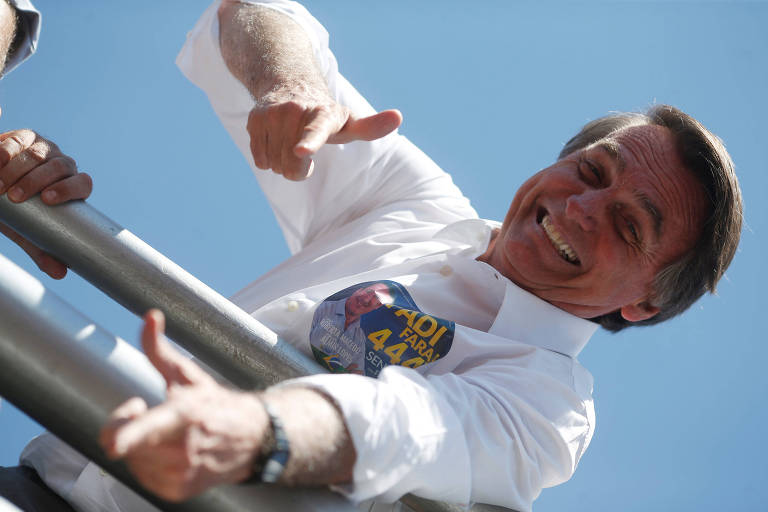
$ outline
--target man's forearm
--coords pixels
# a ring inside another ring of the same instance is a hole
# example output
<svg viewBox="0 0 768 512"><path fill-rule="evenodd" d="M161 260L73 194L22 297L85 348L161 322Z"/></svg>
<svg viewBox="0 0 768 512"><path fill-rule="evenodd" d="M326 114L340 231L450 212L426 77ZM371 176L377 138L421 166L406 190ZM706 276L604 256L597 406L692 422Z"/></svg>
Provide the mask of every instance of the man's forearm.
<svg viewBox="0 0 768 512"><path fill-rule="evenodd" d="M220 28L220 43L222 55L231 73L244 84L254 98L258 100L266 94L280 88L291 88L328 95L328 89L315 60L310 40L302 28L287 16L273 9L261 6L242 3L236 0L224 0L218 12Z"/></svg>

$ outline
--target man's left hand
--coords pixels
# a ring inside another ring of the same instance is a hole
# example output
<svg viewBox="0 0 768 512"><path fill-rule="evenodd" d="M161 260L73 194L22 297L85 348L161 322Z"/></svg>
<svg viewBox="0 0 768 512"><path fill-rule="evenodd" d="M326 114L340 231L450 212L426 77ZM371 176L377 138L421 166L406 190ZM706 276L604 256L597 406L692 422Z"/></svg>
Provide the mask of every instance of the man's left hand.
<svg viewBox="0 0 768 512"><path fill-rule="evenodd" d="M101 445L112 459L124 459L133 474L142 485L162 498L171 501L181 501L200 493L211 486L224 483L233 483L246 479L251 473L254 460L269 424L269 420L259 399L255 394L230 390L221 386L198 366L175 350L164 338L164 317L158 310L151 310L145 317L145 324L142 334L142 343L145 353L167 382L166 402L150 409L141 398L130 399L114 411L109 422L101 431Z"/></svg>

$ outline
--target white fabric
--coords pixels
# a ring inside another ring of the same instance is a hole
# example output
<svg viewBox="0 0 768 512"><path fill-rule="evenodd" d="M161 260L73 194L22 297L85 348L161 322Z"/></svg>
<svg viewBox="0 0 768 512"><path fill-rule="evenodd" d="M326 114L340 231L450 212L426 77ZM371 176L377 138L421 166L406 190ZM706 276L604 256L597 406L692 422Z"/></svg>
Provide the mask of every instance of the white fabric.
<svg viewBox="0 0 768 512"><path fill-rule="evenodd" d="M18 17L17 29L17 39L19 42L13 52L8 55L2 74L4 76L10 72L33 54L36 50L40 32L41 22L41 16L30 0L10 0L10 4L16 8Z"/></svg>
<svg viewBox="0 0 768 512"><path fill-rule="evenodd" d="M358 502L376 499L376 510L408 492L432 499L464 504L472 502L491 503L527 512L543 487L553 486L570 478L594 431L591 376L575 359L597 326L562 311L515 286L489 266L474 259L486 250L494 223L480 219L446 173L401 135L394 134L375 142L324 147L316 156L315 175L297 184L253 167L245 125L253 100L224 64L218 47L217 1L206 11L190 34L177 62L184 74L205 91L214 109L254 171L271 204L294 256L236 294L233 301L312 358L308 339L316 309L329 296L360 283L383 280L399 282L422 313L455 322L451 348L440 355L419 351L428 362L414 369L392 365L384 367L377 379L356 375L321 375L289 381L282 385L314 385L334 398L342 410L357 451L353 483L336 489ZM337 99L359 114L374 111L340 74L327 44L327 33L304 8L291 1L268 2L299 22L311 37L317 59ZM109 477L87 479L80 477L69 494L101 496ZM103 510L77 503L78 510ZM382 365L382 358L369 360L372 366Z"/></svg>

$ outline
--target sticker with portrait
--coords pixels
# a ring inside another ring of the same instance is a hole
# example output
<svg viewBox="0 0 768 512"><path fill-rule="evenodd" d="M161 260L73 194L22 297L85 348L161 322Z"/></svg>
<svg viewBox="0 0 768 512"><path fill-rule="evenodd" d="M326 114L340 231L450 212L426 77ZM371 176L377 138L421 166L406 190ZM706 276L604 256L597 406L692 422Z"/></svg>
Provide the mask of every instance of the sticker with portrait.
<svg viewBox="0 0 768 512"><path fill-rule="evenodd" d="M355 373L376 378L383 368L391 364L414 368L436 361L447 354L452 345L455 329L454 322L428 315L420 310L404 286L394 281L384 280L360 283L335 293L323 301L315 310L309 337L315 359L324 367L334 373Z"/></svg>

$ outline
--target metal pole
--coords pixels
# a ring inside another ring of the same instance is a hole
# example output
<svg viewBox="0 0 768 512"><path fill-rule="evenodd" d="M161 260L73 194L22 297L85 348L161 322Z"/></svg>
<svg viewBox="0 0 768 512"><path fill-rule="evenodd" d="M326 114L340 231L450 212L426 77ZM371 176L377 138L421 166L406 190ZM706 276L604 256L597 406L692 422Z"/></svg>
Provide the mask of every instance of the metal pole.
<svg viewBox="0 0 768 512"><path fill-rule="evenodd" d="M84 455L163 510L197 512L243 512L257 510L310 510L318 512L352 512L357 509L342 497L327 490L313 489L289 489L263 485L233 485L216 487L193 499L182 503L167 503L145 490L131 477L123 464L107 459L98 442L99 431L114 408L132 396L142 396L150 406L162 402L166 383L142 353L95 324L43 286L39 282L0 254L0 387L0 394Z"/></svg>
<svg viewBox="0 0 768 512"><path fill-rule="evenodd" d="M11 203L4 194L0 199L0 218L18 232L58 258L73 270L131 311L139 315L154 307L162 309L167 318L167 335L235 384L245 389L262 388L285 379L323 372L322 368L289 344L278 339L276 334L134 235L83 201L52 207L45 205L36 197L19 204Z"/></svg>
<svg viewBox="0 0 768 512"><path fill-rule="evenodd" d="M77 201L53 207L44 205L38 196L19 204L10 202L4 194L0 199L0 219L39 246L57 257L73 270L132 312L140 315L152 307L160 307L166 315L167 335L235 384L245 389L262 388L285 379L324 372L322 368L290 345L277 338L276 334L134 235L83 201ZM407 495L400 500L417 512L458 512L462 507ZM509 509L487 505L473 505L472 512L504 511Z"/></svg>

